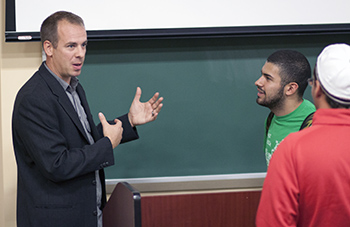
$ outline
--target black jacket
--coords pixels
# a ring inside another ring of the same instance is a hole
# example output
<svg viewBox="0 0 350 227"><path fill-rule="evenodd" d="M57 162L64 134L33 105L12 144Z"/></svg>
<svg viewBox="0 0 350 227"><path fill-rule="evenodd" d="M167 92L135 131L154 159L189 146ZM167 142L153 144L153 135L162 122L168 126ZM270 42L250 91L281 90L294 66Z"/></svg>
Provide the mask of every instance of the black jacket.
<svg viewBox="0 0 350 227"><path fill-rule="evenodd" d="M18 170L17 215L17 223L18 227L39 226L61 227L78 226L97 226L96 207L96 190L95 171L99 170L103 188L102 208L106 203L105 180L103 168L114 164L114 157L111 143L107 137L102 137L102 126L95 127L82 85L78 85L77 90L91 127L91 134L95 141L94 145L89 145L88 139L81 124L77 114L64 90L57 80L49 73L43 63L38 71L34 74L20 90L16 98L13 113L12 125L13 141ZM138 138L137 131L131 127L126 114L119 119L123 122L123 142Z"/></svg>

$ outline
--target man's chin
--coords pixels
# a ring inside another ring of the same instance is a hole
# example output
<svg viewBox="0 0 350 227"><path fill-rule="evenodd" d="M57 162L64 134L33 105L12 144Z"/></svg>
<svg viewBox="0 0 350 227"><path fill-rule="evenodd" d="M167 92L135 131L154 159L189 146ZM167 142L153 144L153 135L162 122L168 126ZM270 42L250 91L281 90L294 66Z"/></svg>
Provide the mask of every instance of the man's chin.
<svg viewBox="0 0 350 227"><path fill-rule="evenodd" d="M256 103L260 105L262 105L263 102L260 97L257 97L256 99Z"/></svg>
<svg viewBox="0 0 350 227"><path fill-rule="evenodd" d="M81 71L74 71L71 75L74 77L78 77L81 73Z"/></svg>
<svg viewBox="0 0 350 227"><path fill-rule="evenodd" d="M262 106L267 107L266 103L258 98L257 97L256 102L257 104Z"/></svg>

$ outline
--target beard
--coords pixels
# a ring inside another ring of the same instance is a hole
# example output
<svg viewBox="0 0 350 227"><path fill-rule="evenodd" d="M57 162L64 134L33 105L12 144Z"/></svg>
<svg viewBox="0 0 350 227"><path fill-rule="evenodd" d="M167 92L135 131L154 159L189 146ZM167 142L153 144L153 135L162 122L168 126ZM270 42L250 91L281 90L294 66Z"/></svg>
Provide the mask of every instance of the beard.
<svg viewBox="0 0 350 227"><path fill-rule="evenodd" d="M283 105L285 98L283 94L283 87L280 87L282 88L278 90L278 92L269 98L267 97L265 92L264 91L265 97L265 99L261 100L258 96L256 100L256 101L258 105L264 106L270 109L270 110L274 109L278 109L279 107L283 106Z"/></svg>

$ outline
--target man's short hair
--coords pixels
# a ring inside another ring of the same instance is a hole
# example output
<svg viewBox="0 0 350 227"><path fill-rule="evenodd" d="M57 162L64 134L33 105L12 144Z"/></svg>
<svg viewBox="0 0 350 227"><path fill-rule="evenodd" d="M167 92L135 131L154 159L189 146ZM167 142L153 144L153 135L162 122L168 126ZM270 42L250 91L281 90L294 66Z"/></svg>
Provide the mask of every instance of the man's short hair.
<svg viewBox="0 0 350 227"><path fill-rule="evenodd" d="M297 93L299 97L303 97L303 95L308 84L307 80L311 77L311 68L309 63L307 59L304 55L297 51L291 50L279 50L270 55L267 59L267 62L273 63L275 65L279 67L281 80L281 85L284 86L291 82L296 82L299 87Z"/></svg>
<svg viewBox="0 0 350 227"><path fill-rule="evenodd" d="M56 48L58 43L58 33L57 29L58 25L58 22L65 20L72 24L80 25L84 27L84 23L82 18L70 12L63 11L59 11L54 13L44 20L44 21L41 26L40 32L41 40L42 44L47 40L51 42L54 48Z"/></svg>

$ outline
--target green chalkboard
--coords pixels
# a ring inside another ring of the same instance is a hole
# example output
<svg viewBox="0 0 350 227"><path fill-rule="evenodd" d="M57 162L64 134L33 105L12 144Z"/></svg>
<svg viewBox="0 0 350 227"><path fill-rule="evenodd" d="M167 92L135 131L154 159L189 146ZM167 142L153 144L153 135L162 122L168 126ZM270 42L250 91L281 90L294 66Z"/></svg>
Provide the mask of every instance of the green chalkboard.
<svg viewBox="0 0 350 227"><path fill-rule="evenodd" d="M317 56L325 45L335 42L349 42L349 36L321 36L298 36L197 39L142 40L109 41L90 42L83 71L79 78L86 91L88 100L96 123L100 122L96 114L101 111L110 119L127 113L138 85L143 89L141 101L147 101L157 90L164 98L164 106L157 120L137 128L141 139L118 146L115 150L115 165L106 169L107 179L181 176L266 172L266 166L262 148L263 144L264 122L269 110L256 104L257 91L254 83L260 76L261 69L268 55L278 49L294 49L300 51L307 56L313 69ZM311 100L310 89L305 94L306 98Z"/></svg>

